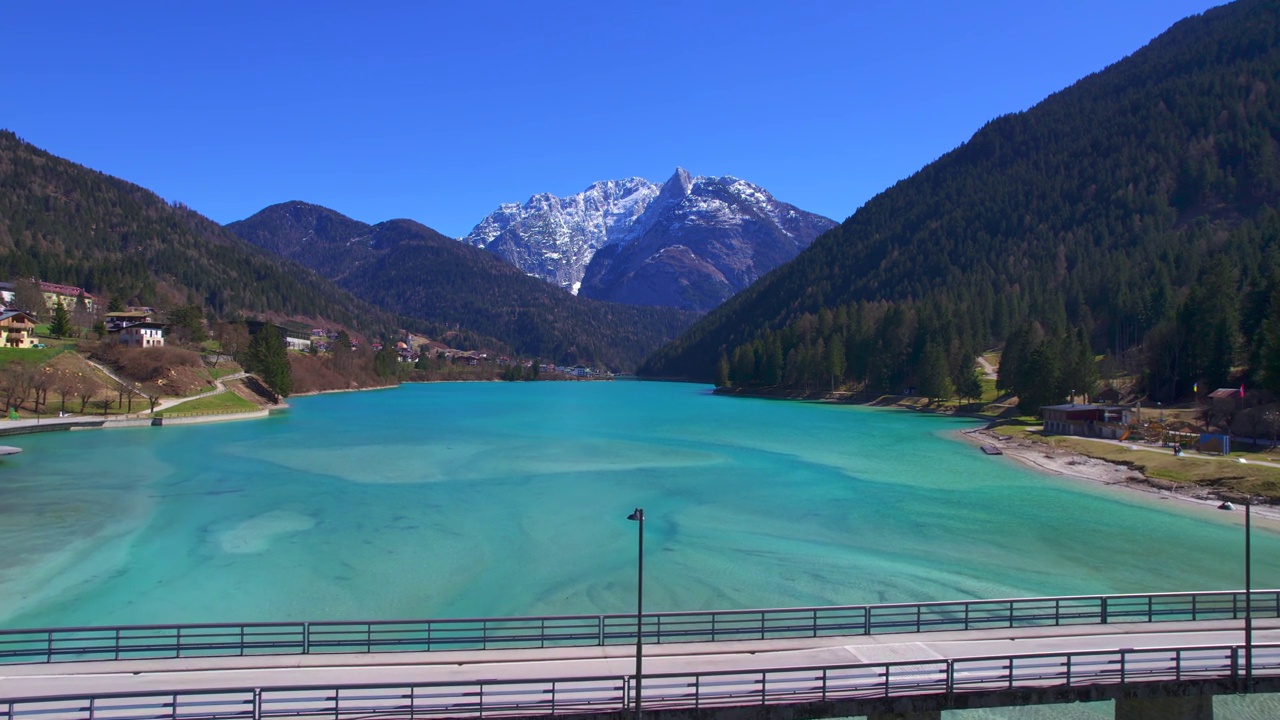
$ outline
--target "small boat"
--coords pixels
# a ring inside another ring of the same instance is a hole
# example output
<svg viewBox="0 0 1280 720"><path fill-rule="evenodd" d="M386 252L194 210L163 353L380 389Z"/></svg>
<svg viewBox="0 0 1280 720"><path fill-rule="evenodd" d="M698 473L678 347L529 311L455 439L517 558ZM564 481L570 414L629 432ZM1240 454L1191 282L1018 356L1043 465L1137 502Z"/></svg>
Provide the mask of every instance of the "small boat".
<svg viewBox="0 0 1280 720"><path fill-rule="evenodd" d="M0 446L0 456L5 456L18 454L22 451L21 448L10 446Z"/></svg>
<svg viewBox="0 0 1280 720"><path fill-rule="evenodd" d="M1229 501L1225 501L1219 505L1217 509L1226 510L1234 510L1234 505Z"/></svg>
<svg viewBox="0 0 1280 720"><path fill-rule="evenodd" d="M1002 455L1003 453L1001 449L993 445L982 445L981 449L985 454L990 455Z"/></svg>

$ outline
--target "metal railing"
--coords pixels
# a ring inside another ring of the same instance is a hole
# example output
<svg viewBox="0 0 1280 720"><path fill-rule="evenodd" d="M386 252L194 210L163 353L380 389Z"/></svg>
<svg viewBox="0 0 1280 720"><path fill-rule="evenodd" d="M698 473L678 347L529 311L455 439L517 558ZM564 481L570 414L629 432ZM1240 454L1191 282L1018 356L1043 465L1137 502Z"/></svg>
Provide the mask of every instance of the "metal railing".
<svg viewBox="0 0 1280 720"><path fill-rule="evenodd" d="M975 693L1213 680L1242 680L1244 649L1238 646L1195 646L1154 649L1045 653L954 659L644 675L645 710L705 710L717 708L874 700L913 696L952 696ZM0 720L269 720L275 718L321 717L334 720L369 720L375 718L465 718L619 713L631 709L631 676L596 676L563 678L337 686L250 687L203 690L179 690L0 700ZM1254 677L1280 677L1280 644L1266 644L1253 647Z"/></svg>
<svg viewBox="0 0 1280 720"><path fill-rule="evenodd" d="M387 621L156 625L50 628L0 631L0 663L20 663L186 657L337 653L407 652L619 645L635 643L635 614L589 615ZM643 616L643 640L647 643L699 642L776 639L1133 622L1188 621L1243 619L1246 610L1244 592L1223 591L960 601L901 604L654 613ZM1280 590L1255 590L1251 610L1255 618L1280 618Z"/></svg>
<svg viewBox="0 0 1280 720"><path fill-rule="evenodd" d="M214 415L231 415L244 413L257 412L265 409L264 407L254 407L227 408L214 410L192 411L185 411L177 412L166 410L160 410L145 416L165 419L173 419L189 417L194 417Z"/></svg>

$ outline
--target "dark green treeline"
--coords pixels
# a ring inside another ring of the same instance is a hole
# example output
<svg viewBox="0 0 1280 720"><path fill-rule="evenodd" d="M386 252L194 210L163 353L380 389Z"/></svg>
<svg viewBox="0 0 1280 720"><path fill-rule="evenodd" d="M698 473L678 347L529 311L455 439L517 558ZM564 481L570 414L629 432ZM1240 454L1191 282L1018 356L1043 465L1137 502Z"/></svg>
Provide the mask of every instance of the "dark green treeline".
<svg viewBox="0 0 1280 720"><path fill-rule="evenodd" d="M785 338L806 337L804 316L845 313L852 329L865 316L885 339L846 356L845 379L859 383L865 372L852 362L867 355L865 381L889 387L901 381L925 387L944 365L954 386L965 383L972 356L1035 324L1068 354L1081 337L1092 353L1132 364L1155 398L1187 397L1194 383L1218 384L1244 377L1280 390L1277 359L1280 277L1280 1L1242 0L1179 23L1134 55L1052 96L1028 111L995 119L961 146L873 199L793 261L759 280L646 361L643 374L713 380L721 355L730 366L739 349L781 338L785 357L782 384L787 384ZM829 355L831 340L818 334L809 344L809 363L801 340L795 380L812 384L818 338Z"/></svg>

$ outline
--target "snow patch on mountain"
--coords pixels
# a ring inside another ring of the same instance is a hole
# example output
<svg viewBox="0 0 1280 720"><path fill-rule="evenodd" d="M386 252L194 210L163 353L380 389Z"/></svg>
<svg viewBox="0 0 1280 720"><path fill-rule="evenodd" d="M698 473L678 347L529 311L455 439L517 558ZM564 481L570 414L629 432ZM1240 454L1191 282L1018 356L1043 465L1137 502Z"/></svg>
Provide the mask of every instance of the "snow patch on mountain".
<svg viewBox="0 0 1280 720"><path fill-rule="evenodd" d="M630 178L622 180L597 182L578 194L562 198L546 193L535 195L523 204L505 203L483 220L461 241L496 253L530 274L558 284L576 294L586 266L600 247L625 240L634 222L663 187L640 178Z"/></svg>
<svg viewBox="0 0 1280 720"><path fill-rule="evenodd" d="M546 193L536 194L523 204L504 203L460 241L494 252L526 272L578 294L587 279L588 267L601 249L611 248L607 258L587 284L593 297L609 296L613 291L600 283L637 282L633 273L628 280L614 260L638 255L627 248L645 246L644 255L662 257L661 248L681 237L683 254L697 259L699 267L732 265L727 292L735 292L778 263L795 256L833 222L778 201L761 187L735 177L696 177L679 167L665 183L656 184L641 178L597 182L578 194L562 198ZM697 307L701 309L717 291L691 304L674 298L671 303L661 301L662 290L656 286L644 299L621 293L619 301ZM719 245L714 259L686 248L688 238L700 249L708 242ZM654 281L665 286L670 280ZM761 250L760 242L771 247Z"/></svg>

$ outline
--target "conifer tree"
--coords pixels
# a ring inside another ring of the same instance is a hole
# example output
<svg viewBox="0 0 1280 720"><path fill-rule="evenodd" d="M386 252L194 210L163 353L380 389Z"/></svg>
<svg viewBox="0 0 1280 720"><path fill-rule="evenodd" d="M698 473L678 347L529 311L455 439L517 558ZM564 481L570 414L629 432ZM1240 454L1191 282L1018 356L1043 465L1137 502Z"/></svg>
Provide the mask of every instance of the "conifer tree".
<svg viewBox="0 0 1280 720"><path fill-rule="evenodd" d="M843 382L846 367L845 360L845 340L843 335L836 335L826 350L825 369L830 378L832 392L836 390L837 385Z"/></svg>
<svg viewBox="0 0 1280 720"><path fill-rule="evenodd" d="M1280 293L1274 293L1271 299L1269 312L1260 329L1259 352L1259 364L1257 378L1263 388L1280 394Z"/></svg>
<svg viewBox="0 0 1280 720"><path fill-rule="evenodd" d="M71 335L73 331L70 315L63 304L60 298L55 306L49 332L55 337L62 338Z"/></svg>
<svg viewBox="0 0 1280 720"><path fill-rule="evenodd" d="M717 371L715 383L715 387L725 387L729 385L729 381L730 370L727 356L722 352L717 365Z"/></svg>
<svg viewBox="0 0 1280 720"><path fill-rule="evenodd" d="M274 325L266 322L262 328L251 340L248 355L250 370L259 376L270 390L280 398L287 397L292 389L292 374L286 347L283 339Z"/></svg>
<svg viewBox="0 0 1280 720"><path fill-rule="evenodd" d="M961 372L958 377L956 383L956 393L963 399L980 400L983 392L982 381L978 368L974 365L970 364L967 369Z"/></svg>
<svg viewBox="0 0 1280 720"><path fill-rule="evenodd" d="M954 396L954 389L945 355L940 345L935 342L929 342L923 354L919 378L919 391L921 395L934 400L943 400Z"/></svg>

